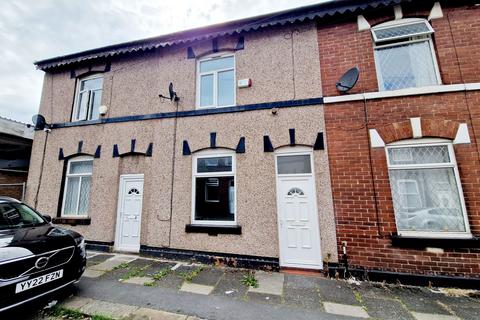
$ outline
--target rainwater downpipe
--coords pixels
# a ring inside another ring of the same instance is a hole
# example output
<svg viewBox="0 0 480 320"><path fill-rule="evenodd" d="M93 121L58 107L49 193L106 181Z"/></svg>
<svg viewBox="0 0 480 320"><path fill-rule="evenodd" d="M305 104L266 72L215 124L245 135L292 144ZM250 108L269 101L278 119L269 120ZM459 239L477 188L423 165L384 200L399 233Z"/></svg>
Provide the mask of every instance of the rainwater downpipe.
<svg viewBox="0 0 480 320"><path fill-rule="evenodd" d="M349 271L348 259L347 250L347 241L342 241L342 248L344 267L344 279L348 278L350 276Z"/></svg>

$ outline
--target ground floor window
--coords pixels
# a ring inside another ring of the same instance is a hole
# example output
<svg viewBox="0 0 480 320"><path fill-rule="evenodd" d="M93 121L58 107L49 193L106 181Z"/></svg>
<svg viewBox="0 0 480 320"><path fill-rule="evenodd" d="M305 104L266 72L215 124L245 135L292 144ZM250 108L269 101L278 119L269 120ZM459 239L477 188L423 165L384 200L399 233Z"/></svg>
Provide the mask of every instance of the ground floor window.
<svg viewBox="0 0 480 320"><path fill-rule="evenodd" d="M391 189L398 233L402 235L410 234L424 236L469 235L470 234L461 185L452 144L448 142L438 142L424 143L425 141L420 140L416 142L387 146L387 156Z"/></svg>
<svg viewBox="0 0 480 320"><path fill-rule="evenodd" d="M235 199L236 195L235 180L235 153L227 151L211 153L209 150L194 157L193 162L193 223L202 224L236 224L235 209Z"/></svg>
<svg viewBox="0 0 480 320"><path fill-rule="evenodd" d="M78 157L68 161L67 165L64 189L62 212L62 216L86 216L88 213L88 209L92 177L93 161L92 157Z"/></svg>

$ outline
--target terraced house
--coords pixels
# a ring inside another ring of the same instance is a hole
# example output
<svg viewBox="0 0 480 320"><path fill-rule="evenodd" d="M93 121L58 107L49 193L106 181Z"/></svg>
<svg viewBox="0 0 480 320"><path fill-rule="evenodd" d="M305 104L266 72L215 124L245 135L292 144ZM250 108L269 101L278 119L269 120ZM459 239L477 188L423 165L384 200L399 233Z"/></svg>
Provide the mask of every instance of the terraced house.
<svg viewBox="0 0 480 320"><path fill-rule="evenodd" d="M478 134L479 130L480 48L480 9L474 1L402 1L394 5L352 15L343 15L344 19L323 19L318 26L318 37L331 181L336 218L338 245L345 248L347 254L341 260L357 274L368 274L370 278L389 278L403 281L420 280L426 285L429 280L438 285L452 283L479 286L480 262L479 238L480 232L480 208L478 200L480 195ZM354 66L359 68L359 81L347 94L339 94L335 84L345 70ZM477 278L464 281L459 278Z"/></svg>
<svg viewBox="0 0 480 320"><path fill-rule="evenodd" d="M476 235L480 234L479 195L479 155L475 133L478 101L479 10L473 1L335 1L91 50L36 62L36 67L46 72L39 113L51 124L48 130L35 133L27 194L28 203L54 218L54 223L71 225L86 236L91 247L224 262L241 266L267 266L351 272L374 277L409 280L422 273L423 280L446 281L478 278L480 260ZM341 76L351 68L350 77Z"/></svg>

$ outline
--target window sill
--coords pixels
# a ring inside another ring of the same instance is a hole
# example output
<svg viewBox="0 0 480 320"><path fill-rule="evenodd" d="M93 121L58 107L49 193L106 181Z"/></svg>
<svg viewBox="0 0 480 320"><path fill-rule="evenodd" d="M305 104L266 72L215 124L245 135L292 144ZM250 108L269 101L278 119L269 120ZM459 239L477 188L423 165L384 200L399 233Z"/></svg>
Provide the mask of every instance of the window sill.
<svg viewBox="0 0 480 320"><path fill-rule="evenodd" d="M210 235L227 234L231 234L240 235L242 232L242 227L237 225L228 226L214 225L203 225L187 224L185 227L185 232L188 233L206 233Z"/></svg>
<svg viewBox="0 0 480 320"><path fill-rule="evenodd" d="M422 249L427 247L442 248L446 249L451 248L480 248L480 237L462 238L428 238L408 236L403 236L393 235L391 239L392 241L392 246L396 247L411 248Z"/></svg>
<svg viewBox="0 0 480 320"><path fill-rule="evenodd" d="M52 223L57 224L68 224L72 226L79 225L90 225L91 223L91 218L87 217L79 218L74 217L72 218L60 217L56 217L52 219Z"/></svg>

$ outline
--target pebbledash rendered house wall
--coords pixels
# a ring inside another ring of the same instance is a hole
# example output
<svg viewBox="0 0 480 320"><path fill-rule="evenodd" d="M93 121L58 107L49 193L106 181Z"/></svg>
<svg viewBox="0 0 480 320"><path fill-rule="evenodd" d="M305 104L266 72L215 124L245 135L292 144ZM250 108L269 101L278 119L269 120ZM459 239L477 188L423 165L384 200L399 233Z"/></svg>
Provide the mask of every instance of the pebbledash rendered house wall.
<svg viewBox="0 0 480 320"><path fill-rule="evenodd" d="M395 92L379 92L377 79L371 30L365 21L372 27L395 18L393 8L376 10L359 17L354 14L340 22L336 20L324 21L318 25L318 38L325 109L326 132L329 144L329 159L338 238L337 247L341 254L345 243L347 255L339 259L352 270L369 273L371 279L382 273L396 272L389 277L397 280L400 274L421 274L429 276L465 277L478 278L480 274L480 251L479 247L480 225L480 156L478 147L480 106L480 64L480 6L449 2L450 7L441 1L442 16L436 15L429 21L434 31L432 38L442 84L428 90L420 88ZM424 138L442 138L453 143L472 238L466 239L446 239L441 236L430 238L398 236L385 149L383 145L409 139L419 139ZM334 85L342 73L354 66L358 66L360 73L359 81L349 94L340 97ZM415 2L400 5L403 18L428 18L434 2ZM456 139L462 124L466 124L469 138L457 143ZM443 280L438 277L430 279L436 284ZM479 282L464 282L469 287Z"/></svg>
<svg viewBox="0 0 480 320"><path fill-rule="evenodd" d="M27 191L27 202L43 213L58 218L65 163L59 156L60 149L65 157L79 153L94 155L100 145L100 156L94 159L91 191L88 211L89 225L78 225L70 219L66 226L81 232L89 241L107 245L114 245L120 175L131 173L145 175L141 230L141 245L151 247L190 250L274 258L279 258L275 161L273 152L264 152L264 136L268 134L274 147L291 145L289 129L295 129L295 145L314 146L318 133L325 132L323 105L318 104L259 110L157 119L53 128L48 135L41 130L35 133ZM46 70L39 113L45 116L48 123L69 123L71 119L77 76L89 70L107 70L104 74L102 104L108 106L107 118L175 112L175 103L158 98L158 94L167 94L169 82L173 82L179 96L178 111L195 110L196 78L196 59L188 57L187 47L191 47L197 57L212 51L212 39L191 43L109 57L109 70L104 61L90 60L81 64L74 64ZM254 84L249 88L236 89L236 105L241 105L316 98L322 97L316 25L312 21L242 33L245 48L235 51L235 79L251 78ZM182 147L185 140L192 151L211 147L211 133L216 133L216 146L235 149L241 137L245 138L245 153L236 153L236 211L238 223L242 228L241 235L196 233L187 233L185 227L191 222L192 206L192 155L183 155ZM326 149L313 151L321 250L324 260L338 262L328 159ZM219 51L234 49L241 35L215 38ZM130 151L133 138L136 151L143 152L152 144L152 157L140 155L113 157L115 144L120 155Z"/></svg>

